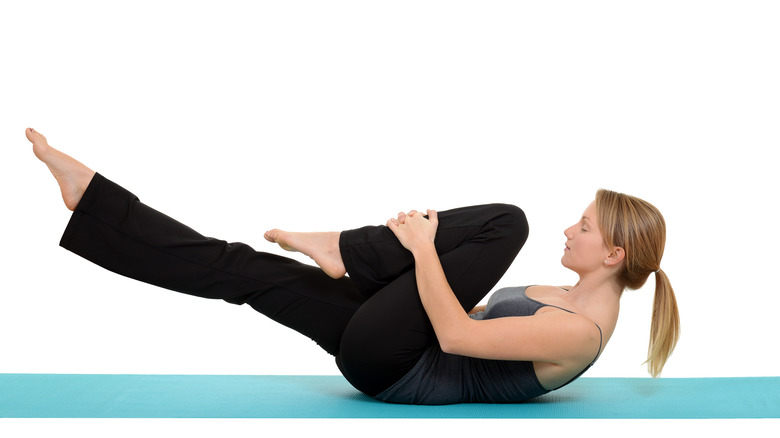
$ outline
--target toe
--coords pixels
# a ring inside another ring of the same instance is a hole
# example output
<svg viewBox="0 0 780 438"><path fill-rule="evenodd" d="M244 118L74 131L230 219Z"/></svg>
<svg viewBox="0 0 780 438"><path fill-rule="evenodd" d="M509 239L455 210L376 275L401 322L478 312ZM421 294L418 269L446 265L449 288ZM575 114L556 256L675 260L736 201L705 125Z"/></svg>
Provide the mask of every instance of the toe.
<svg viewBox="0 0 780 438"><path fill-rule="evenodd" d="M32 128L28 128L25 132L27 139L31 142L35 144L36 143L47 143L46 138L40 133L36 131Z"/></svg>

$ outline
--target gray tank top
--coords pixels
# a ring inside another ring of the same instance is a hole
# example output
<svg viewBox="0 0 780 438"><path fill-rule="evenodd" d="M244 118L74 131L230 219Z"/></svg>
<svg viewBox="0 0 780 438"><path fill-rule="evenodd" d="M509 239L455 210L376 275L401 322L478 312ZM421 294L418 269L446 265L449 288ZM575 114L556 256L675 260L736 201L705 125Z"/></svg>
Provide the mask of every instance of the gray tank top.
<svg viewBox="0 0 780 438"><path fill-rule="evenodd" d="M486 360L444 353L436 342L427 349L414 367L402 378L386 390L374 397L385 402L412 404L499 403L521 402L550 392L539 383L531 361ZM491 296L484 311L469 316L478 320L504 317L533 315L541 308L547 306L556 307L571 313L568 310L542 303L528 297L525 293L527 286L500 289ZM566 385L580 376L595 363L595 357L593 362L580 373L561 387Z"/></svg>

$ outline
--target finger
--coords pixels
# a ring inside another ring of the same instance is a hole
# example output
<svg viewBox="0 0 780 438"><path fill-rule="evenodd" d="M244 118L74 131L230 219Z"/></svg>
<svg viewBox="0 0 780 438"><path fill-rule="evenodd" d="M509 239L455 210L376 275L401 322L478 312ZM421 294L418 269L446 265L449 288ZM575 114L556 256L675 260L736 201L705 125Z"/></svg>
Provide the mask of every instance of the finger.
<svg viewBox="0 0 780 438"><path fill-rule="evenodd" d="M401 211L398 215L398 219L397 220L400 224L404 224L406 219L406 214L402 212Z"/></svg>
<svg viewBox="0 0 780 438"><path fill-rule="evenodd" d="M414 216L417 212L416 210L412 210L409 212L409 216L411 217Z"/></svg>
<svg viewBox="0 0 780 438"><path fill-rule="evenodd" d="M429 221L435 225L438 225L438 214L436 210L434 210L428 209L427 212Z"/></svg>
<svg viewBox="0 0 780 438"><path fill-rule="evenodd" d="M386 224L387 227L394 231L396 230L398 226L398 222L396 219L392 218L388 220Z"/></svg>

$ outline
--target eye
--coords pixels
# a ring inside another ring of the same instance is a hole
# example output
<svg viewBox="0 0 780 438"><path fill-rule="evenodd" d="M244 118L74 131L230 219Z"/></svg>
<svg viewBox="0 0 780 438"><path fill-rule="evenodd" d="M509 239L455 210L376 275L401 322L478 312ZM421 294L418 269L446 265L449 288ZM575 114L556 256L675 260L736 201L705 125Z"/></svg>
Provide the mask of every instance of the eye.
<svg viewBox="0 0 780 438"><path fill-rule="evenodd" d="M581 228L581 231L585 232L589 231L587 229L583 228Z"/></svg>

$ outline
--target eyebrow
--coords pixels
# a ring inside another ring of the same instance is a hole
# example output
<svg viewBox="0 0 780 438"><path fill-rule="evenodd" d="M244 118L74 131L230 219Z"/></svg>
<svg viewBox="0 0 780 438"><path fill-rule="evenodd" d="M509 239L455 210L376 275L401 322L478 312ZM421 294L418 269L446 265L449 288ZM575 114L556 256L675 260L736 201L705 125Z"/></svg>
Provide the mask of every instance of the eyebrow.
<svg viewBox="0 0 780 438"><path fill-rule="evenodd" d="M585 221L589 221L590 223L590 219L588 217L584 216L582 216L582 220Z"/></svg>

